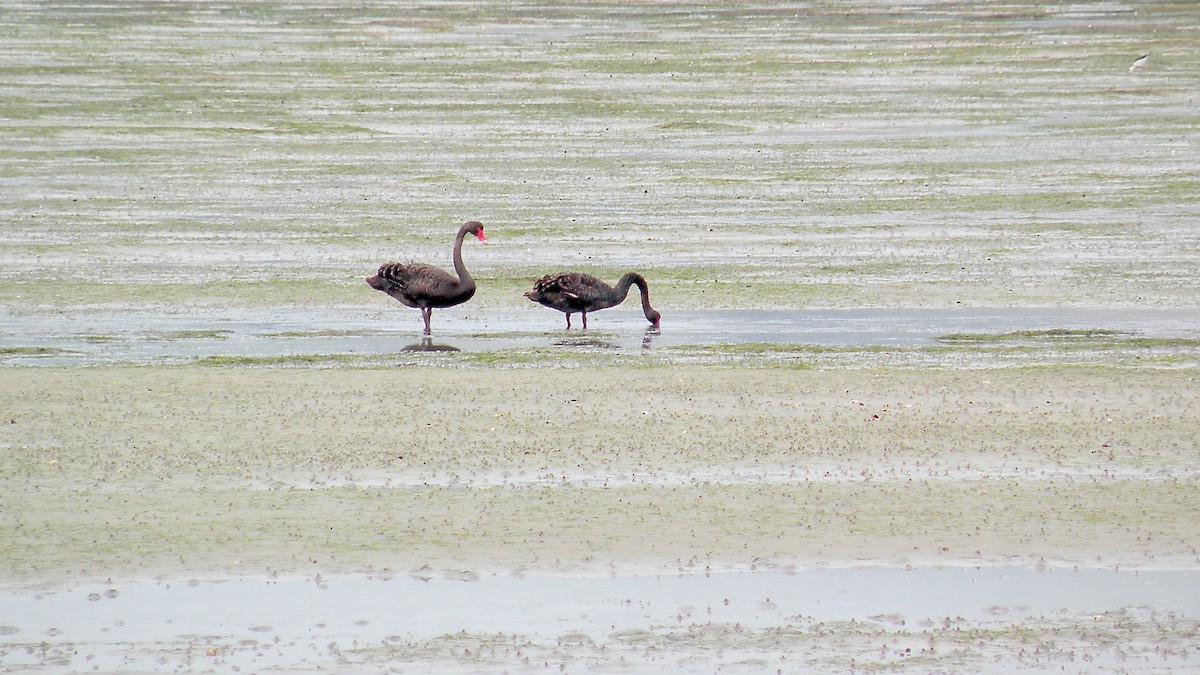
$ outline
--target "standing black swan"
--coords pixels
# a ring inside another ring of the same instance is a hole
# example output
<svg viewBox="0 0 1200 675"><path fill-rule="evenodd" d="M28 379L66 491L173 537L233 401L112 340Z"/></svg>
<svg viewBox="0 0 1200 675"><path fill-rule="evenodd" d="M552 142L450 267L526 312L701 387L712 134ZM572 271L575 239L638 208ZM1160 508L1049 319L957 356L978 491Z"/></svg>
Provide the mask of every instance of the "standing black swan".
<svg viewBox="0 0 1200 675"><path fill-rule="evenodd" d="M590 274L576 272L562 272L545 276L535 282L532 290L523 294L530 300L565 313L567 328L571 328L571 313L580 312L583 317L583 328L587 329L587 313L615 306L624 301L631 285L637 285L640 290L642 307L646 318L655 327L659 326L661 314L650 306L647 281L638 273L628 273L622 276L614 289Z"/></svg>
<svg viewBox="0 0 1200 675"><path fill-rule="evenodd" d="M424 325L424 334L430 334L430 321L432 309L449 307L463 303L470 299L476 291L476 284L462 261L461 250L465 234L472 233L481 241L485 242L484 227L479 221L468 221L458 230L453 249L453 265L458 277L457 279L441 269L422 263L388 263L381 265L376 275L366 279L366 283L375 289L385 293L407 306L421 309Z"/></svg>

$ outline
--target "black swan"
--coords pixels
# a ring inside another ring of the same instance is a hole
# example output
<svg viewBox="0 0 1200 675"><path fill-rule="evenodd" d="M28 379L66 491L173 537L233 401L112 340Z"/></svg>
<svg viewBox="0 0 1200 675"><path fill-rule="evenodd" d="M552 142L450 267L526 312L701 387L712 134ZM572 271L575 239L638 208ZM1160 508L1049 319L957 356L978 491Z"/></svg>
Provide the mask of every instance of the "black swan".
<svg viewBox="0 0 1200 675"><path fill-rule="evenodd" d="M366 279L366 283L375 289L384 292L406 306L420 309L424 322L424 334L430 334L430 321L432 309L450 307L468 301L476 292L476 284L462 261L461 250L465 235L469 233L485 242L484 227L479 221L468 221L458 230L453 249L453 265L458 277L457 279L441 269L422 263L388 263L381 265L376 275Z"/></svg>
<svg viewBox="0 0 1200 675"><path fill-rule="evenodd" d="M661 314L650 306L648 286L644 278L636 273L628 273L622 276L614 289L590 274L575 272L561 272L545 276L535 282L532 290L523 294L530 300L565 313L567 328L571 328L571 313L580 312L583 317L583 328L587 329L587 313L615 306L624 301L631 285L637 285L640 290L642 307L646 318L655 327L659 326Z"/></svg>

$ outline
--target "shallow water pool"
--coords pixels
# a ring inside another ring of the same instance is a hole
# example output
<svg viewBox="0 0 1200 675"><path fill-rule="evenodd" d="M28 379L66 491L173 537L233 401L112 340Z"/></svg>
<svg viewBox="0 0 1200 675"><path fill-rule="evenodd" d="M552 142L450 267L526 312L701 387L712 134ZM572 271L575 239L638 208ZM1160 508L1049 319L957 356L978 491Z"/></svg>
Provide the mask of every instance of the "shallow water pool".
<svg viewBox="0 0 1200 675"><path fill-rule="evenodd" d="M477 313L447 311L436 315L433 336L426 341L420 333L420 318L416 312L244 310L215 313L162 315L117 312L66 316L31 315L6 317L0 335L0 353L9 364L73 365L172 362L219 356L279 357L291 355L325 355L388 356L407 351L454 351L495 352L533 348L592 349L626 353L683 346L741 345L763 343L784 345L912 347L935 344L940 336L958 333L995 334L1015 331L1070 330L1102 330L1140 337L1200 337L1200 315L1180 310L1061 308L953 309L684 310L667 313L659 330L652 330L636 311L614 310L595 315L590 330L564 329L561 313L535 310Z"/></svg>
<svg viewBox="0 0 1200 675"><path fill-rule="evenodd" d="M761 644L762 635L803 634L819 650L822 632L842 640L865 637L896 643L945 631L1003 631L1015 625L1084 620L1117 611L1129 623L1160 615L1180 621L1200 619L1200 572L1196 571L998 567L862 567L593 576L482 575L468 571L437 571L426 567L401 575L108 583L56 591L0 593L0 664L10 667L43 666L102 669L213 667L286 670L359 665L373 659L438 660L413 654L430 641L457 644L466 652L451 656L458 670L481 665L471 652L491 643L493 663L520 662L520 647L545 659L550 651L576 666L590 663L594 651L643 659L643 647L664 640L689 653L687 641L701 634L711 641L707 665L720 664L719 651L752 649L786 658L787 644ZM1156 658L1158 667L1182 664L1196 655L1194 647ZM653 658L641 662L653 671L673 670L674 662L657 664Z"/></svg>

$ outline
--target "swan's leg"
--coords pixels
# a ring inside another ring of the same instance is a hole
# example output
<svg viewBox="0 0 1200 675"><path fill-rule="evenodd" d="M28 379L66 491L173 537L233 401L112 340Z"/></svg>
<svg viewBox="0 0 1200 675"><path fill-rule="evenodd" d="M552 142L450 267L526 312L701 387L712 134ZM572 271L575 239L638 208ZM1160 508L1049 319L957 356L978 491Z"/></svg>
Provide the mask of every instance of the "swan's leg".
<svg viewBox="0 0 1200 675"><path fill-rule="evenodd" d="M581 311L583 322L583 329L587 329L587 315L586 311L582 312Z"/></svg>
<svg viewBox="0 0 1200 675"><path fill-rule="evenodd" d="M571 313L567 311L566 316L566 328L569 330L571 327Z"/></svg>
<svg viewBox="0 0 1200 675"><path fill-rule="evenodd" d="M430 324L432 308L425 307L421 309L424 322L424 334L427 335L431 334Z"/></svg>

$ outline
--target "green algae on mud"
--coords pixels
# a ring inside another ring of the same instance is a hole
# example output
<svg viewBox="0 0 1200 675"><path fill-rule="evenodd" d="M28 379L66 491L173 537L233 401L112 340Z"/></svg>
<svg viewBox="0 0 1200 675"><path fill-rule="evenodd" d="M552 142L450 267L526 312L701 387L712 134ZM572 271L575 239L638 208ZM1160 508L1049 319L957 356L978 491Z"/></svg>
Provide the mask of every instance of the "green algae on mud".
<svg viewBox="0 0 1200 675"><path fill-rule="evenodd" d="M1191 565L1197 557L1200 514L1191 498L1196 460L1194 367L1163 370L1086 367L855 371L694 366L616 368L316 368L0 368L7 448L0 463L4 576L12 582L87 576L90 569L118 576L197 573L350 572L430 563L496 569L593 569L602 565L668 567L693 559L718 567L741 568L755 558L802 564L833 560L951 564L1051 560L1088 566ZM663 534L647 544L647 528Z"/></svg>
<svg viewBox="0 0 1200 675"><path fill-rule="evenodd" d="M1098 329L1055 329L1014 331L994 334L968 333L949 334L937 337L938 341L953 344L1037 343L1063 345L1075 345L1081 348L1093 348L1097 349L1126 347L1139 348L1168 348L1191 349L1200 347L1200 340L1193 338L1175 338L1167 337L1149 338L1130 333L1103 328Z"/></svg>
<svg viewBox="0 0 1200 675"><path fill-rule="evenodd" d="M1131 566L1196 556L1195 541L1189 533L1198 518L1187 483L1116 479L1099 483L1058 479L1039 481L972 480L964 481L915 480L900 485L885 479L833 483L725 484L701 480L678 486L443 488L404 489L355 485L312 489L207 489L200 497L189 489L148 487L132 479L107 481L101 490L76 491L71 502L48 498L37 511L22 515L22 527L8 530L1 554L8 580L85 575L97 569L123 577L186 573L355 572L386 568L459 565L497 571L534 567L595 571L600 566L675 568L682 560L721 568L742 568L755 559L802 565L825 559L851 559L888 564L1057 560L1065 563ZM1098 549L1079 540L1099 536L1134 550ZM112 499L119 494L155 517L134 517ZM1138 538L1169 538L1173 544L1138 544ZM82 506L93 515L82 520L68 515ZM1132 515L1125 506L1131 501L1143 507ZM646 531L660 532L648 541Z"/></svg>
<svg viewBox="0 0 1200 675"><path fill-rule="evenodd" d="M477 303L519 305L522 280L568 264L649 270L666 307L932 306L1005 303L1194 306L1197 194L1185 168L1196 164L1192 108L1198 73L1186 5L1075 9L1017 2L996 16L956 2L915 13L868 2L761 8L746 6L508 7L304 5L263 2L210 8L184 4L172 12L84 3L14 8L0 25L8 52L0 152L8 225L0 239L0 298L19 308L202 302L239 306L370 305L370 293L356 281L392 257L441 261L455 224L472 217L487 222L494 245L469 257L482 283ZM87 270L91 283L62 289L63 270ZM1130 73L1130 55L1153 51L1151 65Z"/></svg>
<svg viewBox="0 0 1200 675"><path fill-rule="evenodd" d="M71 351L59 348L39 346L35 347L23 347L8 347L0 348L0 358L16 356L23 357L31 356L40 357L48 357L71 353Z"/></svg>
<svg viewBox="0 0 1200 675"><path fill-rule="evenodd" d="M1110 329L1063 329L1025 330L991 334L971 333L946 334L935 339L940 342L955 347L973 348L979 351L1011 354L1019 352L1031 355L1051 356L1055 354L1091 354L1110 363L1137 361L1140 365L1149 366L1156 363L1165 366L1175 363L1195 363L1200 347L1200 339L1185 337L1146 337Z"/></svg>
<svg viewBox="0 0 1200 675"><path fill-rule="evenodd" d="M202 367L320 367L351 366L358 364L378 367L382 359L377 357L342 354L287 354L274 356L227 355L200 357L191 361L191 365Z"/></svg>
<svg viewBox="0 0 1200 675"><path fill-rule="evenodd" d="M987 343L1044 340L1065 341L1093 341L1099 339L1111 340L1124 334L1111 329L1045 329L1043 330L1026 330L995 334L957 333L940 336L937 340L949 343Z"/></svg>
<svg viewBox="0 0 1200 675"><path fill-rule="evenodd" d="M233 331L222 329L194 329L192 330L182 330L170 331L159 334L152 334L152 339L165 340L227 340Z"/></svg>

